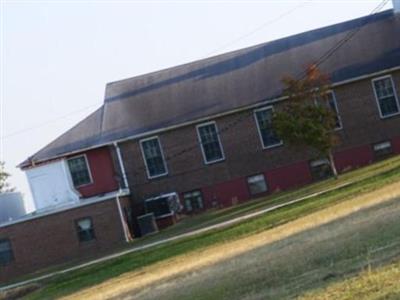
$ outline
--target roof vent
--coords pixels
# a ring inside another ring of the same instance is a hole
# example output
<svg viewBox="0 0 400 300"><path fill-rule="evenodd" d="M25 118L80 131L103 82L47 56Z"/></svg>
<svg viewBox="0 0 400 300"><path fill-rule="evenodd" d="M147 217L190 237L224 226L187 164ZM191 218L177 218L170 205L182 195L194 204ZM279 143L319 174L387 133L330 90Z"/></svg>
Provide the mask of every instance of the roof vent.
<svg viewBox="0 0 400 300"><path fill-rule="evenodd" d="M392 0L393 4L393 8L395 13L400 13L400 0Z"/></svg>

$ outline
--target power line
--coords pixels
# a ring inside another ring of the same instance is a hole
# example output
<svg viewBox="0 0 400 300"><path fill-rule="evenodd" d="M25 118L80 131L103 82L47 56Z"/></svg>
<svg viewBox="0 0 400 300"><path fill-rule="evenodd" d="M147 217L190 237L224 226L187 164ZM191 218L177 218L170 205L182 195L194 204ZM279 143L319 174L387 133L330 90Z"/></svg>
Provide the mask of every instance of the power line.
<svg viewBox="0 0 400 300"><path fill-rule="evenodd" d="M367 21L365 18L365 22L346 34L346 36L337 43L321 56L314 62L314 66L318 67L319 66L321 65L326 61L337 51L344 45L352 39L363 27ZM387 4L389 0L383 0L370 12L369 16L370 16L378 12ZM303 79L307 75L302 72L303 76L300 78Z"/></svg>
<svg viewBox="0 0 400 300"><path fill-rule="evenodd" d="M346 43L349 41L360 31L364 24L362 24L354 30L348 33L345 37L332 47L319 58L315 61L314 65L319 66L328 59ZM243 121L247 119L248 116L253 114L253 110L249 110L241 115L237 120L219 130L217 133L219 135L224 132L230 130L237 125ZM172 160L202 145L201 141L199 141L184 149L172 156L165 157L165 164ZM378 12L386 5L389 0L383 0L378 6L373 9L369 15L372 15ZM191 170L185 171L175 174L168 175L168 177L175 177L184 175L198 170L201 168L197 168ZM136 175L140 172L146 172L146 166L135 169L135 172L128 172L128 174ZM149 184L153 183L149 181L143 183L137 184L133 184L133 186L140 186ZM180 145L176 145L167 149L163 148L163 150L167 150ZM303 79L303 77L299 79Z"/></svg>
<svg viewBox="0 0 400 300"><path fill-rule="evenodd" d="M86 110L95 106L99 106L99 103L95 104L93 104L85 107L78 110L73 111L61 116L47 121L36 125L31 127L16 131L1 137L2 140L21 134L30 131L37 129L56 122L60 120L65 119L71 116Z"/></svg>
<svg viewBox="0 0 400 300"><path fill-rule="evenodd" d="M289 15L298 9L300 9L312 1L308 0L287 11L283 13L277 17L262 24L251 31L235 39L230 41L208 53L203 56L203 57L207 57L212 55L240 41L269 26L279 21L288 15Z"/></svg>

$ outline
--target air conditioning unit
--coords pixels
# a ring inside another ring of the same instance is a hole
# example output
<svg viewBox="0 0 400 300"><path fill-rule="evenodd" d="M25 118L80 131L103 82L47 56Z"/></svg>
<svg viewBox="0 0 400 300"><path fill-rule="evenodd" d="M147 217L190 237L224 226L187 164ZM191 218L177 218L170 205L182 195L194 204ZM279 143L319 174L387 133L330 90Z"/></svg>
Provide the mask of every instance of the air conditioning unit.
<svg viewBox="0 0 400 300"><path fill-rule="evenodd" d="M181 211L182 211L183 207L181 204L178 194L175 192L173 193L163 194L159 196L147 199L144 202L146 213L154 213L155 219L159 219L171 216L174 216Z"/></svg>
<svg viewBox="0 0 400 300"><path fill-rule="evenodd" d="M156 222L155 217L153 213L147 213L147 214L140 216L137 217L137 221L140 229L141 235L143 236L155 233L159 232L158 231L158 227Z"/></svg>

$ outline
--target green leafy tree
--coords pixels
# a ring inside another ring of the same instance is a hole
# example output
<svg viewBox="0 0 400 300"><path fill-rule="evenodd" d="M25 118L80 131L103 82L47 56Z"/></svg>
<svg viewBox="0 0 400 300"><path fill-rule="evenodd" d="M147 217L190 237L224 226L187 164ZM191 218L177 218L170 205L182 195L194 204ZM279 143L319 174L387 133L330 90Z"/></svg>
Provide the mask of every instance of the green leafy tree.
<svg viewBox="0 0 400 300"><path fill-rule="evenodd" d="M10 176L10 174L5 171L5 166L4 168L5 163L0 161L0 193L11 192L15 190L14 188L10 187L10 185L7 181Z"/></svg>
<svg viewBox="0 0 400 300"><path fill-rule="evenodd" d="M338 176L333 157L332 152L333 147L339 143L339 139L336 133L335 128L337 123L336 114L329 106L327 92L330 85L329 77L318 70L318 68L312 66L307 68L304 78L300 79L296 79L292 77L286 77L282 80L284 85L284 95L287 99L279 110L276 111L273 118L274 127L280 138L290 145L298 147L309 147L313 149L320 158L328 158L335 178Z"/></svg>

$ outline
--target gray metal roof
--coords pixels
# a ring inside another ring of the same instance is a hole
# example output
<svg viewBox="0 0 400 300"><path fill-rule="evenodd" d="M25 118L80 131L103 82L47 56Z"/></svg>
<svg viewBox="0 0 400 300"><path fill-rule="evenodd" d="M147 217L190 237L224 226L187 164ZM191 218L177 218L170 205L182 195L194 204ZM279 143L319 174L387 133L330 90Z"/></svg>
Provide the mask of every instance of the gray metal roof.
<svg viewBox="0 0 400 300"><path fill-rule="evenodd" d="M281 78L286 75L295 75L301 73L307 65L313 63L334 46L350 32L359 27L363 27L357 34L320 66L322 71L331 75L332 82L337 82L385 69L400 66L400 14L394 14L392 9L380 13L299 34L236 51L171 68L107 84L105 98L103 106L31 157L35 161L44 161L67 153L98 146L118 140L205 117L278 97L282 90ZM21 166L30 165L27 159Z"/></svg>

